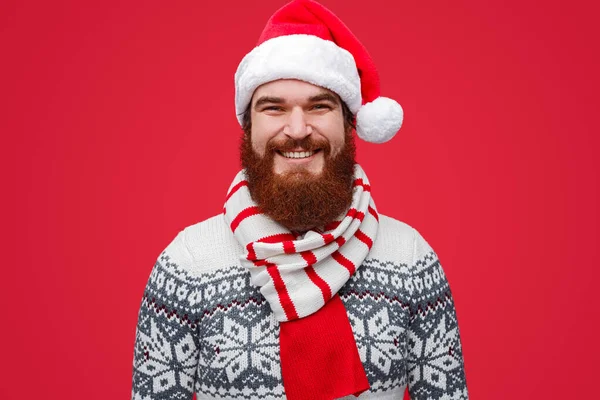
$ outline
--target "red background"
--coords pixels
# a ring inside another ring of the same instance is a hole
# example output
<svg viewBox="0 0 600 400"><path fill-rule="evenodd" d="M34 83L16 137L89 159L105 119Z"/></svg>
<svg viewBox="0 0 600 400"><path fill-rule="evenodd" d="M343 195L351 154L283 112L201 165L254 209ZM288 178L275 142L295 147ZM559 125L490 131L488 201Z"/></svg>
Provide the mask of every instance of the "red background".
<svg viewBox="0 0 600 400"><path fill-rule="evenodd" d="M229 2L3 2L0 13L0 70L4 239L2 285L0 399L47 398L121 399L130 397L135 325L143 291L155 259L180 229L220 212L228 185L239 168L237 149L240 131L233 108L233 74L242 56L252 49L266 20L285 1ZM597 10L576 1L371 1L323 0L324 4L339 15L368 48L380 70L383 95L398 100L405 110L405 124L396 138L384 145L359 143L358 158L370 177L378 210L417 227L439 255L454 293L463 345L468 386L472 399L594 398L598 359L598 251L598 59Z"/></svg>

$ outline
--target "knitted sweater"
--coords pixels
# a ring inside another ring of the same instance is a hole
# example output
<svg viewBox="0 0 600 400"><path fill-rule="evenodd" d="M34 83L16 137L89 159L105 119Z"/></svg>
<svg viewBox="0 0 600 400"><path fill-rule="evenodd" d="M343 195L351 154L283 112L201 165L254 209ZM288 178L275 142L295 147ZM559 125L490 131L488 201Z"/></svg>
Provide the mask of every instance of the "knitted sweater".
<svg viewBox="0 0 600 400"><path fill-rule="evenodd" d="M240 266L239 257L244 253L221 214L183 229L158 257L147 283L139 312L135 340L132 394L133 400L176 399L191 399L194 391L198 399L285 399L279 359L279 326L259 289L251 285L249 272ZM451 291L438 257L419 232L405 223L380 214L379 232L370 253L356 272L338 293L346 308L361 360L371 387L358 399L401 399L407 386L412 400L440 399L451 400L468 399L459 328Z"/></svg>

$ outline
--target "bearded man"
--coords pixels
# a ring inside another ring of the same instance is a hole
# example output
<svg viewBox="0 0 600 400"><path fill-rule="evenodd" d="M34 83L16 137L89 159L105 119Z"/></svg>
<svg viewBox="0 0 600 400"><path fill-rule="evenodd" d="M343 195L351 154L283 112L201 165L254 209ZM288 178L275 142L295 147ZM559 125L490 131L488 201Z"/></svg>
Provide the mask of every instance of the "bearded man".
<svg viewBox="0 0 600 400"><path fill-rule="evenodd" d="M362 45L333 13L312 0L296 0L277 11L268 22L255 48L243 58L236 73L236 110L243 132L241 151L242 169L231 183L222 213L182 230L160 255L150 275L141 305L136 331L132 399L191 399L195 392L198 399L334 399L357 396L362 399L402 399L406 387L412 399L468 399L461 342L452 295L438 257L418 231L406 224L377 212L365 171L355 161L354 131L364 140L380 144L392 138L401 126L403 113L397 102L379 96L379 81L375 65Z"/></svg>

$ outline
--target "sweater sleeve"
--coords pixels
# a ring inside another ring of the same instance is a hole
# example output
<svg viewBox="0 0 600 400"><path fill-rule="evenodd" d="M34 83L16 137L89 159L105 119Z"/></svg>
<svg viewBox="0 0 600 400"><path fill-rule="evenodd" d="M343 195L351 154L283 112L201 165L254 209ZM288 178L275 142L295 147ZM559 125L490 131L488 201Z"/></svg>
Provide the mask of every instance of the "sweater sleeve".
<svg viewBox="0 0 600 400"><path fill-rule="evenodd" d="M198 366L199 348L197 309L201 296L199 285L188 272L193 265L193 259L185 244L182 230L159 256L151 272L144 291L138 316L135 338L133 363L132 400L185 399L192 399Z"/></svg>
<svg viewBox="0 0 600 400"><path fill-rule="evenodd" d="M407 337L407 361L408 389L411 400L459 400L468 399L468 395L461 342L457 316L451 291L443 269L435 252L418 232L414 229L413 261L407 286L411 296L409 327Z"/></svg>

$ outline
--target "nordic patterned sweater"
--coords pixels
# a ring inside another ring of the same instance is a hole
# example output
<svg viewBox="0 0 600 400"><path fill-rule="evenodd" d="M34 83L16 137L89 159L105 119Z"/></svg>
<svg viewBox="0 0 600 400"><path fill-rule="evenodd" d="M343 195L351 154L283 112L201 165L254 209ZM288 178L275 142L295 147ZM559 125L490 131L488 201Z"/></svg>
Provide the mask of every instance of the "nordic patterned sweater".
<svg viewBox="0 0 600 400"><path fill-rule="evenodd" d="M133 400L191 399L195 391L197 399L285 399L279 359L279 326L259 289L250 283L250 273L238 263L243 251L221 214L183 229L158 257L147 283L139 312L135 340L132 393ZM438 257L418 231L403 222L381 215L379 231L370 253L352 277L338 293L345 306L370 387L358 399L401 399L407 386L412 400L456 400L468 398L459 328L451 291Z"/></svg>

